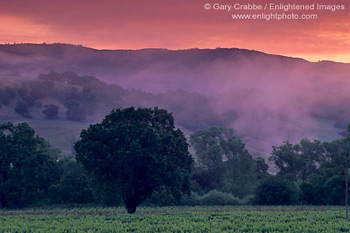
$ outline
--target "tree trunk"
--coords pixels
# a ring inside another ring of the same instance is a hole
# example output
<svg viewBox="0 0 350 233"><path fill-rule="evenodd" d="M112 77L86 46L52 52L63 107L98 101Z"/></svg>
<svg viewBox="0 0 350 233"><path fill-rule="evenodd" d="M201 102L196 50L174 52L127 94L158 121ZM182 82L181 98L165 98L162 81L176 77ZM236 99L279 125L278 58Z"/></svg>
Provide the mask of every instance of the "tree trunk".
<svg viewBox="0 0 350 233"><path fill-rule="evenodd" d="M132 214L136 212L136 206L132 205L133 206L126 205L127 212L130 214Z"/></svg>

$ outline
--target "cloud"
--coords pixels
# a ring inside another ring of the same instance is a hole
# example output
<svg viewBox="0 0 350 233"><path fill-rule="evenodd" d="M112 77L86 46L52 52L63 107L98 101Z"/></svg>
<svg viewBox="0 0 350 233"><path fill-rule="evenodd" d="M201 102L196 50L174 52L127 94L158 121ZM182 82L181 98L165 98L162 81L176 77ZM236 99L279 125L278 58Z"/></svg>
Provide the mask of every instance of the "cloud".
<svg viewBox="0 0 350 233"><path fill-rule="evenodd" d="M318 13L318 20L286 20L282 21L246 20L232 20L231 16L232 12L224 12L212 10L204 10L204 2L196 0L160 0L140 1L106 0L99 1L93 0L65 0L57 1L37 0L33 1L23 0L5 0L0 3L0 14L9 15L17 20L14 29L9 31L12 23L8 20L1 23L6 30L2 31L0 43L6 43L15 41L30 42L57 42L79 44L100 49L129 49L152 48L184 49L196 47L200 48L233 47L252 49L274 54L280 54L297 57L302 57L313 61L322 60L330 60L350 62L349 51L350 44L348 34L350 27L348 16L350 12L350 4L341 0L335 0L331 3L327 0L319 0L318 4L347 5L344 11L314 11L308 13ZM311 4L309 0L299 0L297 4ZM250 4L261 4L261 0L250 0ZM247 0L238 0L234 3L247 4ZM233 4L228 0L221 0L221 4ZM210 5L218 1L207 0ZM237 13L253 13L250 11L240 11ZM33 28L27 33L23 33L28 28ZM36 25L36 28L31 27L28 23Z"/></svg>
<svg viewBox="0 0 350 233"><path fill-rule="evenodd" d="M37 23L29 19L17 17L17 16L4 15L0 15L0 23L1 39L3 43L8 42L14 42L18 43L25 42L38 42L43 38L54 37L53 33L50 28L50 27L44 24Z"/></svg>

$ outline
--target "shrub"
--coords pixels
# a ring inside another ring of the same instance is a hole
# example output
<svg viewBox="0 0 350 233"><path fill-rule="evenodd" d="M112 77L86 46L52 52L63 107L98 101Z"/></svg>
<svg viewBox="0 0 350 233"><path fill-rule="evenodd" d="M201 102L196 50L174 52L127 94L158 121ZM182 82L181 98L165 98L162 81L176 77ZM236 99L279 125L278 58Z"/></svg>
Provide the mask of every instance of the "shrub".
<svg viewBox="0 0 350 233"><path fill-rule="evenodd" d="M228 193L221 192L216 190L213 190L201 196L197 195L199 194L194 193L193 192L191 196L185 196L182 201L182 204L187 205L237 205L241 203L239 199L233 196L232 194Z"/></svg>
<svg viewBox="0 0 350 233"><path fill-rule="evenodd" d="M259 183L256 189L255 203L261 205L287 205L296 204L298 198L298 194L296 186L292 183L282 178L274 176L266 178Z"/></svg>
<svg viewBox="0 0 350 233"><path fill-rule="evenodd" d="M165 187L161 187L160 189L154 192L153 192L152 196L147 199L145 203L145 205L164 206L173 206L179 204L179 202L172 194L170 190Z"/></svg>
<svg viewBox="0 0 350 233"><path fill-rule="evenodd" d="M211 191L201 197L200 200L201 205L235 205L239 204L239 199L235 197L231 194L230 193L226 193L214 190Z"/></svg>

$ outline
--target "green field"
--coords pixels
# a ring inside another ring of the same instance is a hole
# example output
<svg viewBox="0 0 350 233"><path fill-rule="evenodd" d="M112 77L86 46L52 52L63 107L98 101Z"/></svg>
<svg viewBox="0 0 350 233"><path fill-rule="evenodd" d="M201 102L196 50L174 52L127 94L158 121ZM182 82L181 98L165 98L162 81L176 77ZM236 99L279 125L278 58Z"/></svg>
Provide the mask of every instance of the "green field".
<svg viewBox="0 0 350 233"><path fill-rule="evenodd" d="M338 207L299 207L195 207L139 208L136 214L126 214L124 210L120 208L96 208L39 210L0 211L0 232L316 232L350 232L350 223L348 224L345 219L344 208Z"/></svg>

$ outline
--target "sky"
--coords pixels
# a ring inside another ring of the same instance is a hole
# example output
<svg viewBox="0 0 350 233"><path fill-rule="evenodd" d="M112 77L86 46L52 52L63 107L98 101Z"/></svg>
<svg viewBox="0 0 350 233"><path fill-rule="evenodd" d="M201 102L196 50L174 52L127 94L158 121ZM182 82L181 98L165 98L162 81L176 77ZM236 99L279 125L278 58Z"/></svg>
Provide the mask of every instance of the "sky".
<svg viewBox="0 0 350 233"><path fill-rule="evenodd" d="M240 48L261 51L267 53L303 58L310 61L327 60L350 63L350 0L149 0L145 1L137 0L0 0L0 44L15 43L58 43L77 44L98 49L131 49L154 48L180 49L197 48ZM309 10L293 10L285 11L276 9L280 4L303 7L315 7ZM263 19L253 20L232 19L239 14L253 14ZM317 19L296 19L266 20L277 15L281 17L317 17ZM238 9L241 7L245 8L254 5L263 9L248 10ZM322 10L317 9L318 4L330 8Z"/></svg>

